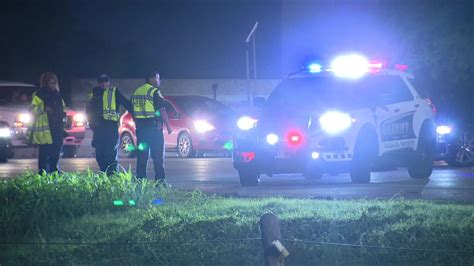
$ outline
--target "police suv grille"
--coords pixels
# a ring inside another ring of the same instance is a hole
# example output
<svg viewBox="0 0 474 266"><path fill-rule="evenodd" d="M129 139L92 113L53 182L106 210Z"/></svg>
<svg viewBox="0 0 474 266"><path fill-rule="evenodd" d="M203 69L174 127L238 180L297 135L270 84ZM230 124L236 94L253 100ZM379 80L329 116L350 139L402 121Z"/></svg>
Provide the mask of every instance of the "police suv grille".
<svg viewBox="0 0 474 266"><path fill-rule="evenodd" d="M323 150L332 151L343 151L345 148L345 142L344 138L340 137L333 137L335 138L330 138L324 139L319 142L319 147L323 149Z"/></svg>

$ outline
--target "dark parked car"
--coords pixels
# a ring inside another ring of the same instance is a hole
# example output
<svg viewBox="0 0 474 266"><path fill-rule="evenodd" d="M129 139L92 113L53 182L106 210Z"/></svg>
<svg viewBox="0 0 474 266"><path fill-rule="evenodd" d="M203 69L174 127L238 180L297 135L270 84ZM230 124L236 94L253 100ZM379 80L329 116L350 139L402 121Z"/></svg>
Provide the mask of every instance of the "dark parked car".
<svg viewBox="0 0 474 266"><path fill-rule="evenodd" d="M167 96L165 99L166 109L173 132L171 135L165 133L165 146L167 151L177 151L180 157L192 157L203 154L207 152L222 152L229 154L232 147L232 133L235 123L235 116L233 110L229 107L217 101L207 97L199 96ZM126 112L121 116L119 129L120 139L120 148L121 154L128 156L133 156L136 143L135 124L130 113Z"/></svg>
<svg viewBox="0 0 474 266"><path fill-rule="evenodd" d="M440 119L437 128L437 144L438 158L436 159L444 160L450 165L459 167L470 166L474 166L474 126L466 122L457 122L459 123L444 119Z"/></svg>

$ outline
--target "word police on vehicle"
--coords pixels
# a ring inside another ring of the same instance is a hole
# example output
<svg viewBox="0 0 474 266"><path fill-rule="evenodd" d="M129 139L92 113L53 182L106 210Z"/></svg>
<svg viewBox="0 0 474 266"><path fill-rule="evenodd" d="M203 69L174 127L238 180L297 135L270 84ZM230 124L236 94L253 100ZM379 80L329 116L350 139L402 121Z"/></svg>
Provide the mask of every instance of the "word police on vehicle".
<svg viewBox="0 0 474 266"><path fill-rule="evenodd" d="M392 167L407 166L409 175L413 178L429 178L433 170L432 151L436 141L434 122L434 113L430 106L429 99L423 99L412 84L413 75L406 72L406 65L386 66L382 61L371 61L360 55L345 55L336 58L328 64L320 62L310 64L301 71L291 74L272 91L259 117L241 117L237 122L238 129L234 137L234 167L238 170L241 184L245 186L253 186L259 183L261 174L302 173L308 179L321 179L325 173L334 174L349 172L353 183L370 183L371 171L376 167L387 166Z"/></svg>

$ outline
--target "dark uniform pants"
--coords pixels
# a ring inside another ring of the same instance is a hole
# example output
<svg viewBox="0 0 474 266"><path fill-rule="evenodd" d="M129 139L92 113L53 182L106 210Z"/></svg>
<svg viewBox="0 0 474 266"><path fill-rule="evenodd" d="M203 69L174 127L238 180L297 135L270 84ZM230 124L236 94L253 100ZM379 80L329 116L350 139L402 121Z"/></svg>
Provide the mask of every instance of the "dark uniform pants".
<svg viewBox="0 0 474 266"><path fill-rule="evenodd" d="M118 129L116 124L112 125L106 125L101 127L95 128L94 133L93 141L93 145L96 150L96 160L99 166L101 172L105 172L110 175L117 171L118 165L117 157L118 143Z"/></svg>
<svg viewBox="0 0 474 266"><path fill-rule="evenodd" d="M151 156L153 160L155 175L156 180L165 180L164 161L164 137L162 128L159 124L157 127L155 123L155 125L137 126L136 130L137 140L137 178L145 178L147 177L146 173L149 155L151 150Z"/></svg>
<svg viewBox="0 0 474 266"><path fill-rule="evenodd" d="M60 156L62 146L63 142L63 137L57 137L53 136L53 144L46 144L38 145L39 149L38 158L38 174L42 174L43 172L50 173L58 171L58 164Z"/></svg>

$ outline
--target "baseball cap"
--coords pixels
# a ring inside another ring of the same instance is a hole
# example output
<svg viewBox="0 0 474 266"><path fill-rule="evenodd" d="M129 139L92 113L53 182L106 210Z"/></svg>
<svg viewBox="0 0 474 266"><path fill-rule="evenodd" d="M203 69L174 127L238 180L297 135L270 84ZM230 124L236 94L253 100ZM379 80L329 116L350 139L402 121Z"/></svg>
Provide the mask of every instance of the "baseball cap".
<svg viewBox="0 0 474 266"><path fill-rule="evenodd" d="M110 81L109 76L105 74L100 74L102 75L98 76L97 81L100 82L105 82Z"/></svg>

